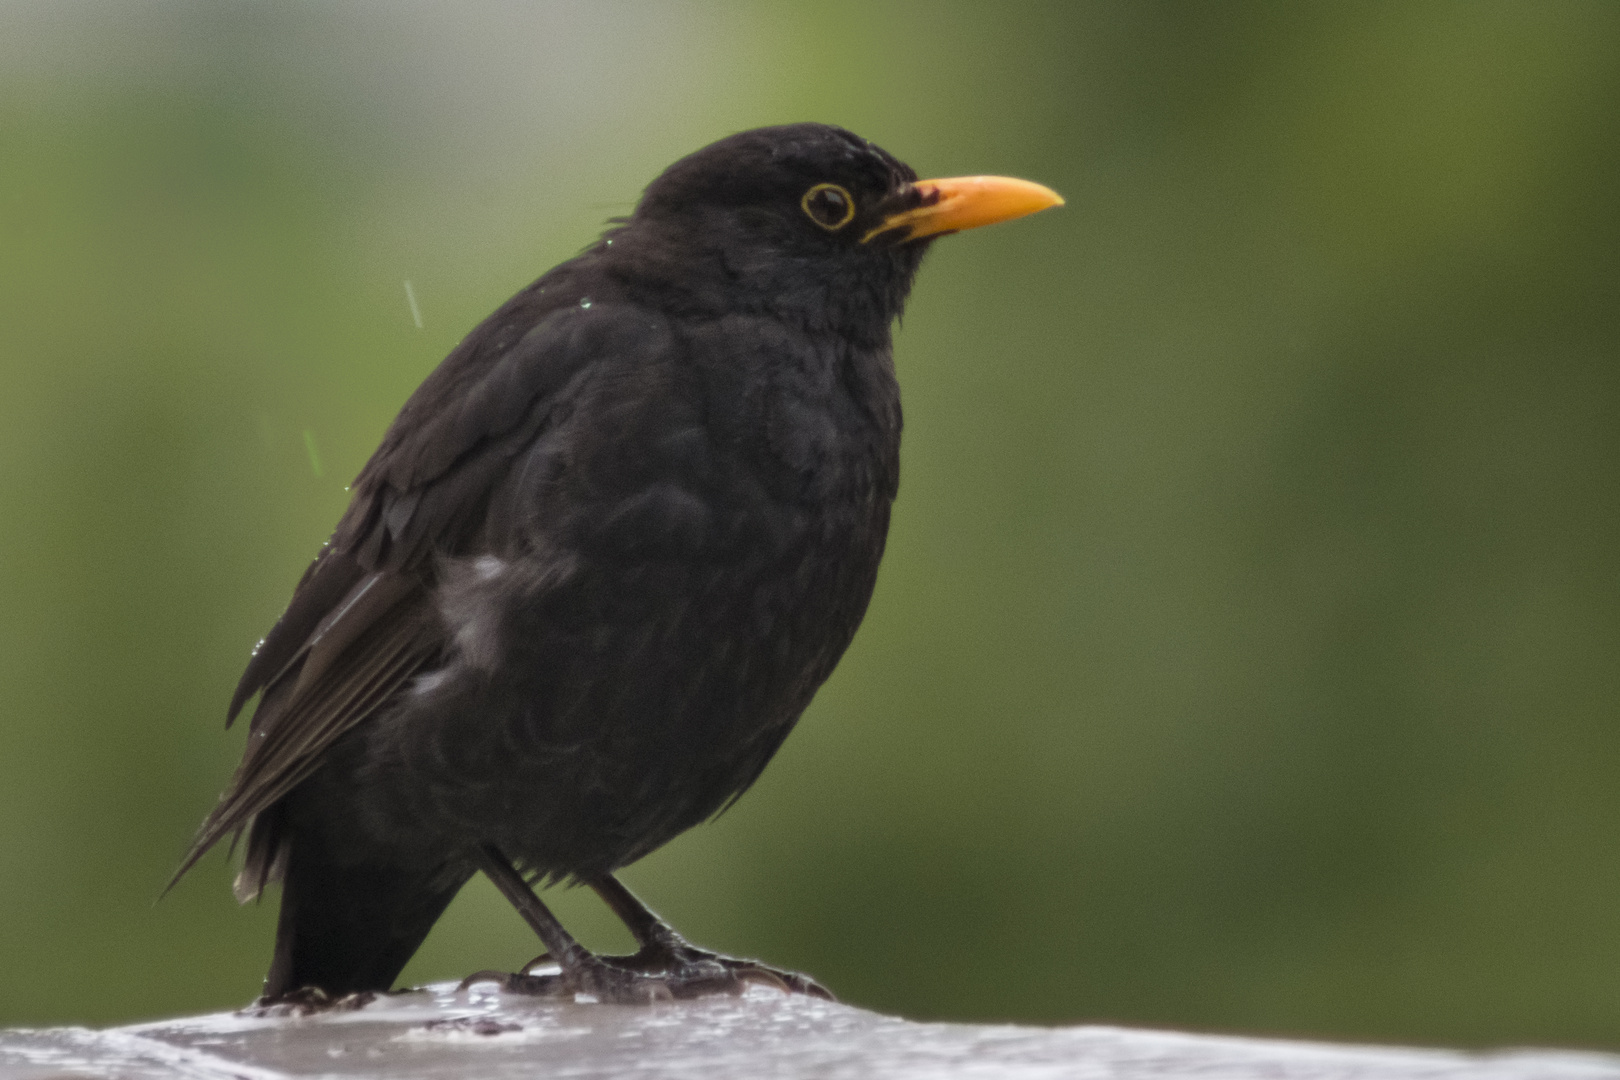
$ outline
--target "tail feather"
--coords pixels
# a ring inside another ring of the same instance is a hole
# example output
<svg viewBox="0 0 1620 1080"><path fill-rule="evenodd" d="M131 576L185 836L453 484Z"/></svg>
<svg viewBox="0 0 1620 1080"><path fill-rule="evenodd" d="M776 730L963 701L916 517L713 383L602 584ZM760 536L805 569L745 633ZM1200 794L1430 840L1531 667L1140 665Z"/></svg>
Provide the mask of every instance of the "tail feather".
<svg viewBox="0 0 1620 1080"><path fill-rule="evenodd" d="M282 824L286 805L284 801L253 817L248 826L243 863L233 882L233 893L239 903L245 904L261 897L263 891L270 883L283 880L290 848L283 836Z"/></svg>
<svg viewBox="0 0 1620 1080"><path fill-rule="evenodd" d="M444 866L426 871L383 864L338 865L324 858L318 845L300 844L294 838L281 849L286 864L274 956L263 991L271 999L305 987L317 987L333 997L361 991L387 991L470 874Z"/></svg>

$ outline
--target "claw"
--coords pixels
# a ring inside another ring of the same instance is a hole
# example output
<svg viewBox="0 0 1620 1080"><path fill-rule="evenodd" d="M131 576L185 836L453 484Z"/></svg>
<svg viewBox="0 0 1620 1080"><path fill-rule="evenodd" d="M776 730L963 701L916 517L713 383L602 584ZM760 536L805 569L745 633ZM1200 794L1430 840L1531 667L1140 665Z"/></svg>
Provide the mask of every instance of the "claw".
<svg viewBox="0 0 1620 1080"><path fill-rule="evenodd" d="M496 982L504 984L511 978L511 974L492 969L485 969L474 972L461 980L457 987L458 992L466 990L474 984L488 982Z"/></svg>
<svg viewBox="0 0 1620 1080"><path fill-rule="evenodd" d="M661 980L649 979L642 986L644 993L643 1000L649 1003L656 1001L675 1001L675 994L673 989Z"/></svg>
<svg viewBox="0 0 1620 1080"><path fill-rule="evenodd" d="M734 976L742 983L753 982L779 989L786 994L791 994L795 991L790 981L781 974L769 968L761 966L744 968L733 972Z"/></svg>
<svg viewBox="0 0 1620 1080"><path fill-rule="evenodd" d="M800 973L771 968L764 965L758 965L757 970L768 973L785 992L792 994L799 994L836 1002L836 997L827 989L813 979Z"/></svg>
<svg viewBox="0 0 1620 1080"><path fill-rule="evenodd" d="M814 980L804 976L798 976L798 982L795 988L795 992L814 997L830 1002L836 1003L838 1000L832 992Z"/></svg>
<svg viewBox="0 0 1620 1080"><path fill-rule="evenodd" d="M504 977L501 989L505 992L538 997L565 997L572 993L562 976L558 975L549 975L537 976L525 974L513 974Z"/></svg>
<svg viewBox="0 0 1620 1080"><path fill-rule="evenodd" d="M549 952L543 952L519 968L516 974L523 975L527 975L536 967L549 963L557 963Z"/></svg>
<svg viewBox="0 0 1620 1080"><path fill-rule="evenodd" d="M333 997L318 987L303 987L275 997L261 997L240 1012L243 1016L306 1016L324 1012L333 1012L358 1010L373 1001L377 996L374 992L364 991Z"/></svg>

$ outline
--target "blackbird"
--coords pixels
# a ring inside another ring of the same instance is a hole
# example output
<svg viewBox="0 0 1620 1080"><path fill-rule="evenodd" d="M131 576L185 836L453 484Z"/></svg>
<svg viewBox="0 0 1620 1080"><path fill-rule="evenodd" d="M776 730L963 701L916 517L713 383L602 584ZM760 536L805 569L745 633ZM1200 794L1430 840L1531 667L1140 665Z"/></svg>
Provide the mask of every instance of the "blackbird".
<svg viewBox="0 0 1620 1080"><path fill-rule="evenodd" d="M738 990L748 980L826 995L811 979L691 946L615 880L613 873L728 806L757 778L852 639L872 592L897 487L901 416L890 335L927 246L943 234L1021 216L1063 201L1041 185L993 176L926 181L882 149L838 127L807 123L747 130L673 163L596 243L518 293L468 334L408 400L353 485L353 500L242 674L228 717L260 694L241 764L175 877L224 836L247 834L237 898L283 883L276 941L262 1001L386 991L464 882L484 871L538 933L558 974L506 976L509 989L631 1002ZM530 889L541 880L589 884L628 926L641 948L631 957L597 956L577 944Z"/></svg>

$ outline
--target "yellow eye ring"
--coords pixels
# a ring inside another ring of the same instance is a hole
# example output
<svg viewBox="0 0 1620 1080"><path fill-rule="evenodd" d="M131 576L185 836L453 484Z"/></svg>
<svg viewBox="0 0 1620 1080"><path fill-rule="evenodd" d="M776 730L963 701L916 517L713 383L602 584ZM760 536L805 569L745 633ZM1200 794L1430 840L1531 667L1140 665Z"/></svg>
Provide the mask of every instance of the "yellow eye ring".
<svg viewBox="0 0 1620 1080"><path fill-rule="evenodd" d="M801 207L806 215L818 226L829 231L836 231L849 223L856 214L855 202L849 192L841 186L830 183L819 183L810 188L801 199Z"/></svg>

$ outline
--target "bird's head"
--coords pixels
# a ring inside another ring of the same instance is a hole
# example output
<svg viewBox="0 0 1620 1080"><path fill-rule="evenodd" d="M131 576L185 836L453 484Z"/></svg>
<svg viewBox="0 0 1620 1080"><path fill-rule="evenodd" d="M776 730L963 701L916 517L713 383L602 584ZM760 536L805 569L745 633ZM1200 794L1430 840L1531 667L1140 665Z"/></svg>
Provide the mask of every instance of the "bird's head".
<svg viewBox="0 0 1620 1080"><path fill-rule="evenodd" d="M814 122L750 130L720 140L674 163L647 188L633 215L612 239L623 243L625 257L685 281L698 296L714 290L730 311L742 306L775 311L849 332L876 331L884 334L901 309L922 256L932 240L949 233L1009 219L1063 203L1053 191L1031 182L995 176L920 181L913 169L875 145L843 129Z"/></svg>

